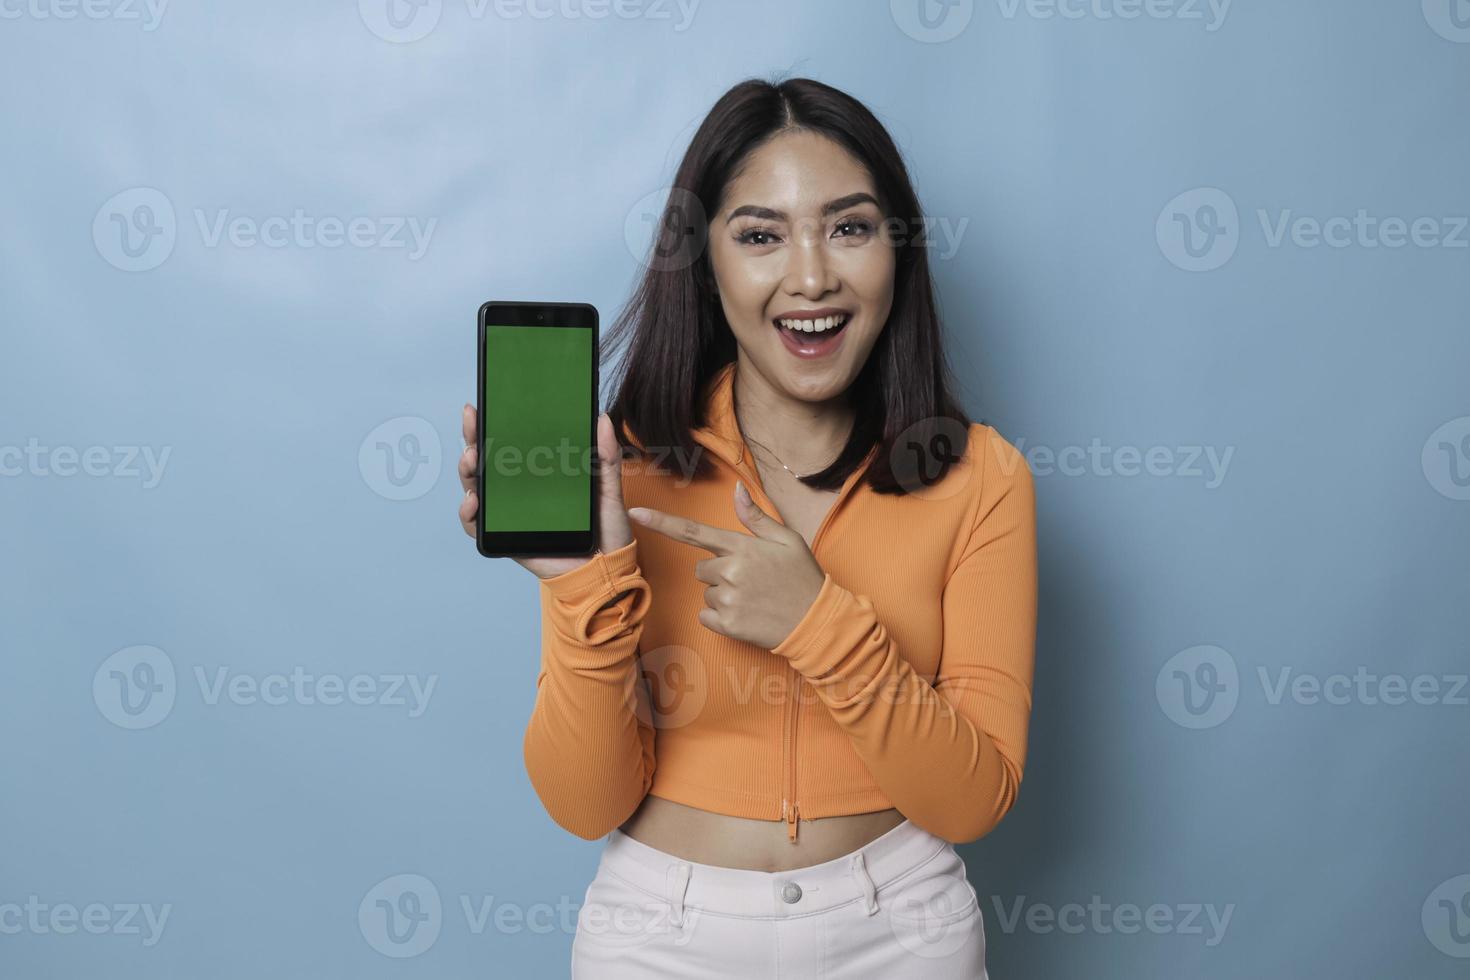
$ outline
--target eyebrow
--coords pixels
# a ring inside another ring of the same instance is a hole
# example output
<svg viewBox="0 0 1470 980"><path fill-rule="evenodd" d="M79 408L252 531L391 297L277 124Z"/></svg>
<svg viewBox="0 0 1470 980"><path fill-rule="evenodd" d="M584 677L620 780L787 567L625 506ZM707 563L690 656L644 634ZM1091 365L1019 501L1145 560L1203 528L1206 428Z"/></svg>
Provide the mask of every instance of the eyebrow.
<svg viewBox="0 0 1470 980"><path fill-rule="evenodd" d="M789 217L786 213L778 210L756 205L742 205L731 212L726 224L737 218L746 215L767 220L784 221ZM850 208L863 203L870 203L877 207L878 203L873 196L865 192L857 192L834 200L824 206L822 214L827 215Z"/></svg>

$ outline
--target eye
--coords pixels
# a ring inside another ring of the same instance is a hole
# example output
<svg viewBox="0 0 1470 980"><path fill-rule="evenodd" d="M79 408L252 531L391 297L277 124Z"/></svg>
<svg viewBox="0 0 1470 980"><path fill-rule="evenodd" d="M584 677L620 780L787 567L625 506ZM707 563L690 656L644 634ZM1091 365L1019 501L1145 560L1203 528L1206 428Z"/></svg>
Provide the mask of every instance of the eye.
<svg viewBox="0 0 1470 980"><path fill-rule="evenodd" d="M866 218L855 216L840 220L836 227L839 234L845 230L848 234L840 234L839 237L849 237L866 238L874 233L874 224Z"/></svg>
<svg viewBox="0 0 1470 980"><path fill-rule="evenodd" d="M760 247L773 244L777 237L770 229L755 226L743 230L736 235L736 241L741 244L750 245Z"/></svg>

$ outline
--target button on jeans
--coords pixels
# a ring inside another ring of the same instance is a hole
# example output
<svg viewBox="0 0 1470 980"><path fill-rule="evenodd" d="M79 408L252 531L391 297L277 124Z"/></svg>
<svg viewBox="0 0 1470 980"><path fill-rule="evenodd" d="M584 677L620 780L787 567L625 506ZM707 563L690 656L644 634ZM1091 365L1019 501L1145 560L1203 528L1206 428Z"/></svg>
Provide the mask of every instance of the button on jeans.
<svg viewBox="0 0 1470 980"><path fill-rule="evenodd" d="M772 872L722 867L686 861L614 830L608 835L595 876L584 897L572 950L572 980L703 980L707 978L809 980L986 980L984 923L976 892L967 880L965 865L953 845L906 820L860 849L815 866Z"/></svg>

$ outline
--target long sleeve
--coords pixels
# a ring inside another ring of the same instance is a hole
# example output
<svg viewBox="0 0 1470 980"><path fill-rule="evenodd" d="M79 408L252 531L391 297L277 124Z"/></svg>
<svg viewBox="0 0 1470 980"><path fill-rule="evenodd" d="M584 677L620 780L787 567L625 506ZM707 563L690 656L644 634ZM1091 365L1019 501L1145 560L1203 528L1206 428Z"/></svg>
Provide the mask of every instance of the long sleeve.
<svg viewBox="0 0 1470 980"><path fill-rule="evenodd" d="M786 658L811 684L893 805L915 824L955 844L975 840L990 832L1014 804L1022 777L1031 705L1037 613L1037 571L1034 488L1030 471L1019 451L991 431L987 445L972 449L984 459L974 469L982 482L976 521L942 595L943 647L933 686L900 657L897 645L877 618L871 600L846 589L828 574L813 604L789 636L771 651Z"/></svg>
<svg viewBox="0 0 1470 980"><path fill-rule="evenodd" d="M614 551L596 554L585 565L540 581L542 655L535 702L524 738L523 751L527 773L547 812L558 824L575 835L590 840L604 836L632 814L651 786L655 765L654 733L637 652L642 623L651 603L651 589L639 570L636 541Z"/></svg>

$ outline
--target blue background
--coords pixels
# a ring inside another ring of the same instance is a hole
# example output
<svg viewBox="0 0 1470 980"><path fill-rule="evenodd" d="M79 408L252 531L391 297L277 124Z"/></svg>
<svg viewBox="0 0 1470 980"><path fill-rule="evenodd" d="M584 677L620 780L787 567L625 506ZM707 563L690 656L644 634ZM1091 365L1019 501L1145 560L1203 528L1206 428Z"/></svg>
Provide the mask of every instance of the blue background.
<svg viewBox="0 0 1470 980"><path fill-rule="evenodd" d="M1030 757L1019 804L994 835L961 849L984 905L992 977L1463 976L1470 957L1470 706L1270 696L1281 671L1436 678L1443 696L1468 669L1470 494L1470 249L1436 245L1272 245L1269 230L1283 214L1451 219L1470 214L1470 30L1457 27L1447 1L1237 0L1221 19L1182 0L1129 20L1127 0L1063 6L1080 17L990 0L952 8L932 32L912 4L704 0L629 15L478 16L463 0L400 10L417 16L395 35L379 2L175 4L151 19L42 16L63 0L8 1L0 21L0 902L172 906L162 936L0 930L0 976L73 978L563 976L577 906L600 853L543 814L521 765L539 647L534 582L510 561L484 561L456 524L459 407L474 396L474 319L486 298L551 298L595 302L607 323L641 270L635 242L644 201L668 180L698 120L728 86L749 75L809 74L862 98L892 128L928 211L953 229L966 222L958 251L933 262L957 371L975 415L1034 456L1043 601ZM209 699L195 671L436 679L427 707ZM227 217L436 221L422 255L411 248L210 243L209 225ZM442 900L438 939L411 959L359 925L359 904L396 875L423 875ZM135 730L110 690L144 662L176 671L156 724ZM1025 917L1096 901L1169 908L1176 927L1125 934L1111 923ZM1046 451L1164 447L1154 474L1046 466ZM573 912L535 931L529 925L475 928L460 903ZM128 272L115 217L164 231ZM1223 939L1177 927L1194 903L1232 914ZM131 474L121 447L169 451L157 484ZM1216 481L1189 472L1187 446L1232 453ZM69 470L57 447L98 454L107 476ZM1168 229L1189 227L1205 272Z"/></svg>

